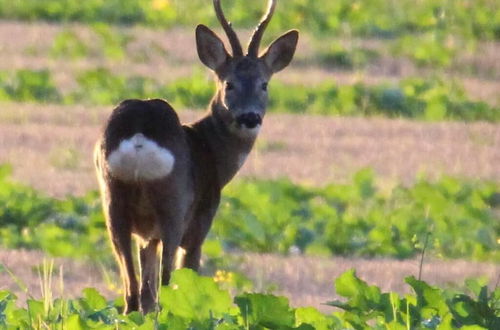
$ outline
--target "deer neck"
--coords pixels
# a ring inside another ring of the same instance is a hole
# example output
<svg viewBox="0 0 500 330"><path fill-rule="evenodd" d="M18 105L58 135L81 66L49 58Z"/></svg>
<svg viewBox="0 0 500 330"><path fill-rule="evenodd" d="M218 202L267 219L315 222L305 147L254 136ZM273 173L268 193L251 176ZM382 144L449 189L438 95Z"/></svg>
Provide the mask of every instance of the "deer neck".
<svg viewBox="0 0 500 330"><path fill-rule="evenodd" d="M217 174L220 187L224 187L235 175L244 163L254 144L257 135L251 136L240 136L230 127L231 123L224 116L224 111L226 111L216 96L212 101L209 110L206 115L194 123L190 125L207 146L215 162L215 167Z"/></svg>

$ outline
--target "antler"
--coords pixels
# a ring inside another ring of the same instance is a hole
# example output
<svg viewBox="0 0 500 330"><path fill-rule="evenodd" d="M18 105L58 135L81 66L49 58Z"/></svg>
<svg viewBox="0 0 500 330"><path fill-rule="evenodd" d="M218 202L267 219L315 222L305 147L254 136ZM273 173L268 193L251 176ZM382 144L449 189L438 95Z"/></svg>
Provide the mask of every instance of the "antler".
<svg viewBox="0 0 500 330"><path fill-rule="evenodd" d="M238 38L230 23L229 23L225 17L221 7L220 0L213 0L214 7L216 15L226 34L228 38L232 48L232 56L242 56L243 52L242 47Z"/></svg>
<svg viewBox="0 0 500 330"><path fill-rule="evenodd" d="M260 43L264 32L273 15L276 5L276 0L269 0L268 7L267 11L256 28L251 38L248 48L248 55L253 57L257 57L258 55Z"/></svg>

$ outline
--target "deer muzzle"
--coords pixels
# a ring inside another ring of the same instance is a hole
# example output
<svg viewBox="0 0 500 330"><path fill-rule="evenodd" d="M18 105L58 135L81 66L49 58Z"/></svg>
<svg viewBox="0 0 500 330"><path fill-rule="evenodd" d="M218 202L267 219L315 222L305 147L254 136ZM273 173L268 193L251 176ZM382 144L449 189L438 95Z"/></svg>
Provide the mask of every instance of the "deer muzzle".
<svg viewBox="0 0 500 330"><path fill-rule="evenodd" d="M250 112L239 115L236 119L237 124L241 127L244 126L249 129L252 129L262 124L262 118L260 114L253 112Z"/></svg>

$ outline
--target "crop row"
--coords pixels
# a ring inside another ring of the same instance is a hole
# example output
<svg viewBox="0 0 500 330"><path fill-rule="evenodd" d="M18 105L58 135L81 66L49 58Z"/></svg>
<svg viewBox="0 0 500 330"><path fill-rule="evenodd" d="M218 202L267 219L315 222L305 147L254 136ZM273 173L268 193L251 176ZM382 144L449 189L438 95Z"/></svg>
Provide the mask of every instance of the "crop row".
<svg viewBox="0 0 500 330"><path fill-rule="evenodd" d="M158 310L145 315L136 312L126 315L118 314L124 304L121 300L109 302L95 289L85 289L80 299L52 299L49 290L42 300L29 299L24 307L16 307L16 297L8 291L0 291L0 326L9 329L21 328L40 329L44 328L77 329L204 329L285 329L318 330L351 328L358 329L499 329L500 288L490 293L488 287L478 280L467 280L467 293L456 290L443 290L411 277L405 278L414 293L402 297L396 292L382 293L378 287L369 285L357 277L353 270L346 272L335 280L335 290L345 301L334 301L327 303L343 310L326 315L311 307L292 308L286 298L269 294L241 293L232 298L228 291L220 288L229 285L218 279L218 284L211 278L201 277L186 268L173 273L170 286L161 287Z"/></svg>
<svg viewBox="0 0 500 330"><path fill-rule="evenodd" d="M498 221L500 186L493 182L471 182L445 177L434 183L421 179L410 187L398 186L387 192L379 191L371 170L364 170L357 173L349 184L330 184L322 188L313 188L294 184L286 180L271 181L241 180L233 183L224 190L222 203L204 249L205 254L212 258L220 257L222 251L235 250L282 253L298 252L310 255L381 256L412 258L419 254L427 243L428 252L440 257L500 261L497 239L500 235L500 227ZM3 166L0 178L0 243L3 247L41 249L54 256L84 257L98 255L110 261L111 254L97 192L79 198L72 197L62 200L51 199L32 189L9 180L8 167Z"/></svg>
<svg viewBox="0 0 500 330"><path fill-rule="evenodd" d="M383 0L361 1L341 0L333 1L290 0L282 2L270 28L281 31L293 27L309 30L312 34L337 35L341 33L361 35L392 36L408 33L446 30L467 37L486 39L500 39L500 20L498 2L493 0L458 0L454 1L440 0L424 0L416 2L409 0L393 1ZM194 26L199 23L215 24L215 18L209 0L174 1L170 0L126 0L87 0L83 2L78 0L28 0L20 1L0 0L0 17L9 19L40 20L63 22L73 21L90 23L99 22L125 24L140 24L158 27L167 27L175 25L185 25ZM251 27L256 23L264 6L263 1L227 1L224 5L228 16L239 26Z"/></svg>
<svg viewBox="0 0 500 330"><path fill-rule="evenodd" d="M414 34L407 34L382 42L384 50L380 46L373 48L368 47L360 41L354 41L350 36L347 42L339 42L338 37L334 39L315 35L311 35L314 55L307 57L307 64L314 63L329 68L337 68L346 70L361 69L369 65L374 65L384 52L395 58L407 58L419 67L450 68L456 71L471 73L478 71L477 64L468 65L462 62L458 64L460 58L477 48L479 44L471 40L467 40L446 31L431 31L426 33ZM88 27L93 37L89 39L81 36L81 28L66 28L55 36L47 55L54 58L69 60L85 58L120 60L126 57L133 62L147 62L154 53L164 57L167 52L156 39L151 40L146 52L143 47L133 47L135 43L141 40L144 41L144 36L135 34L133 29L114 28L104 24L94 24ZM25 53L35 53L38 57L42 54L40 50L27 48Z"/></svg>
<svg viewBox="0 0 500 330"><path fill-rule="evenodd" d="M456 83L437 79L429 80L415 78L403 80L397 85L384 84L372 86L359 83L352 85L338 85L330 80L314 86L273 82L271 89L270 111L309 114L352 116L381 116L393 118L412 118L429 121L450 120L475 121L500 121L500 109L483 102L471 101L465 94L464 90ZM87 70L76 76L76 88L63 94L55 84L49 71L18 70L12 73L0 72L0 101L61 103L70 104L112 105L126 98L165 98L177 108L206 108L213 94L214 88L213 83L200 74L178 79L167 84L163 84L153 79L140 76L127 76L114 74L104 69Z"/></svg>

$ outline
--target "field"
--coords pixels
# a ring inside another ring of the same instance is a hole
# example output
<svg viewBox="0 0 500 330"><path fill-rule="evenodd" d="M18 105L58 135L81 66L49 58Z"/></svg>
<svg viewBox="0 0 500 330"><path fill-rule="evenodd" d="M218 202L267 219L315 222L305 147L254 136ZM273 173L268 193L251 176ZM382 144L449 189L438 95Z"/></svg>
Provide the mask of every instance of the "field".
<svg viewBox="0 0 500 330"><path fill-rule="evenodd" d="M500 9L496 1L329 1L282 1L264 39L269 42L288 28L300 28L301 38L294 62L271 81L269 112L255 148L236 179L223 191L223 201L204 249L202 277L183 270L176 272L171 286L163 288L157 313L122 316L121 288L101 214L91 154L94 143L113 106L123 98L165 98L174 105L185 123L200 116L215 91L210 73L199 63L194 42L194 27L201 22L220 32L210 6L203 1L104 1L46 0L43 6L34 0L0 2L0 328L31 328L292 329L368 328L389 329L494 329L500 327L500 165ZM222 1L243 40L248 36L264 5L259 2Z"/></svg>

